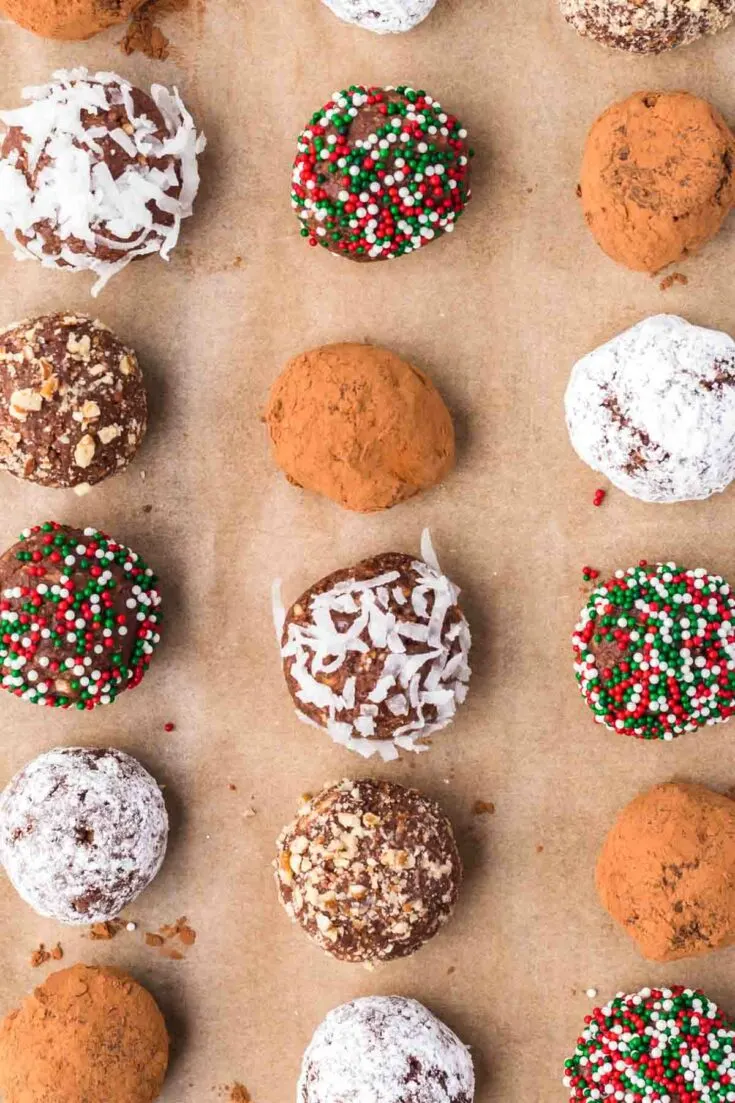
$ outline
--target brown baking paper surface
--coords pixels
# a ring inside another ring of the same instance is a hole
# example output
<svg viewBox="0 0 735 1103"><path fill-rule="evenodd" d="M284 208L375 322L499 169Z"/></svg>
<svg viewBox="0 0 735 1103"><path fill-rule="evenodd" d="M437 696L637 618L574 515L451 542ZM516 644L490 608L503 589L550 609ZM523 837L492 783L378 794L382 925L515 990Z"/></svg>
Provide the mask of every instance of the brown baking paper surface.
<svg viewBox="0 0 735 1103"><path fill-rule="evenodd" d="M257 1103L291 1103L303 1048L328 1009L359 994L396 993L418 998L446 1020L474 1050L480 1103L562 1103L561 1071L592 1002L584 994L665 982L700 985L735 1013L735 950L666 967L646 964L597 903L592 880L596 852L617 810L642 789L670 778L697 780L725 790L735 784L735 722L664 746L629 742L594 725L574 685L569 637L583 599L581 565L611 571L649 557L706 566L735 580L735 489L701 504L649 507L613 491L599 510L591 502L600 480L574 456L565 431L561 399L574 359L651 312L668 311L735 333L735 218L701 256L681 267L690 283L661 293L658 282L618 268L599 252L584 226L574 194L585 131L607 104L642 87L685 88L710 98L735 122L735 31L657 60L617 56L577 37L560 18L555 0L441 0L425 25L405 36L379 37L339 23L319 0L192 2L188 11L165 20L174 48L166 64L120 54L118 29L84 44L52 44L0 23L0 103L15 107L23 85L42 82L58 66L115 69L138 83L176 82L209 139L198 206L169 267L152 258L132 264L92 305L88 280L17 263L0 249L1 324L52 309L92 310L140 350L154 407L149 439L131 470L82 499L1 478L0 545L7 546L24 526L50 518L103 527L144 554L164 580L167 622L164 642L141 688L90 714L49 712L1 695L0 785L35 754L59 744L113 744L138 755L165 786L173 824L169 855L159 879L129 912L140 930L101 944L38 917L0 880L0 1010L10 1010L49 970L28 967L37 943L64 945L65 961L110 962L129 969L156 994L169 1020L175 1049L163 1103L204 1103L238 1079ZM329 571L381 550L417 550L422 527L429 524L444 569L461 584L474 635L474 678L468 704L429 753L392 764L365 763L296 721L282 680L271 620L270 581L280 575L288 601ZM468 872L455 920L418 957L372 972L334 962L306 941L277 904L269 866L278 832L294 813L300 794L347 775L378 774L417 786L441 800L455 822ZM289 206L289 175L297 131L334 90L355 83L410 83L428 90L466 124L475 147L474 200L453 236L394 264L358 266L305 246ZM457 417L459 467L441 488L383 515L355 516L289 486L270 461L260 416L269 386L288 357L318 343L362 339L387 345L429 371ZM167 961L142 944L142 933L185 914L200 936L183 961ZM495 816L472 814L477 799L495 803Z"/></svg>

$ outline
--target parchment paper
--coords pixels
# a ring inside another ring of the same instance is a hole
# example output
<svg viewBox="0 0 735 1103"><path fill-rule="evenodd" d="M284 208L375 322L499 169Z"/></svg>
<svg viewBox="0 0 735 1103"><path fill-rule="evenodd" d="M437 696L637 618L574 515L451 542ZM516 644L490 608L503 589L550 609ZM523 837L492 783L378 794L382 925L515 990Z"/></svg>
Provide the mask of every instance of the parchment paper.
<svg viewBox="0 0 735 1103"><path fill-rule="evenodd" d="M612 571L644 558L673 558L735 577L735 490L701 504L649 507L613 491L599 510L590 503L600 480L574 457L563 423L562 396L573 360L649 313L665 310L735 333L735 219L703 255L681 267L691 282L662 293L657 282L618 268L598 250L584 226L574 194L582 146L589 124L611 102L643 87L684 88L708 97L735 121L735 31L657 60L615 55L579 38L563 23L554 0L440 0L432 17L411 35L381 38L339 23L318 0L195 0L190 10L164 24L176 48L166 64L118 53L119 29L84 44L52 44L0 23L0 103L14 107L24 84L42 82L58 66L116 69L138 83L175 82L210 139L198 209L169 268L152 259L132 264L91 306L87 280L20 264L0 249L0 322L53 309L91 309L139 348L154 406L149 440L131 470L83 499L0 478L0 544L5 548L24 526L49 518L101 526L143 553L165 580L166 638L141 688L88 715L41 710L4 694L0 699L0 785L36 753L59 744L112 744L136 753L165 785L174 824L170 851L160 878L129 912L141 929L100 944L37 917L0 881L0 1011L10 1010L47 972L27 965L32 948L62 940L66 961L111 962L130 969L163 1003L176 1046L163 1103L203 1103L236 1079L247 1085L256 1103L291 1103L303 1050L327 1010L362 993L400 993L425 1001L472 1045L478 1069L478 1103L562 1103L560 1075L591 1003L585 994L665 981L701 985L735 1013L735 950L665 968L647 965L602 911L592 886L595 854L618 809L652 783L676 777L727 789L734 783L735 722L664 746L630 742L595 726L573 683L569 636L583 601L581 565ZM462 585L475 637L473 684L468 704L429 754L386 766L367 764L296 721L282 679L270 618L270 580L280 575L288 599L329 571L381 550L416 550L424 525L430 525L444 569ZM418 957L374 972L337 964L310 945L279 909L269 869L276 836L304 793L342 776L377 773L418 786L441 800L455 821L469 873L455 920ZM304 245L289 206L290 167L297 131L334 90L355 82L404 83L426 88L464 121L476 146L474 200L454 236L393 264L355 266ZM270 460L259 416L270 384L288 357L319 343L352 339L383 343L428 370L450 404L459 425L460 466L441 488L384 515L357 517L288 486ZM166 961L142 944L141 932L185 914L200 935L184 962ZM472 814L477 799L496 803L495 816Z"/></svg>

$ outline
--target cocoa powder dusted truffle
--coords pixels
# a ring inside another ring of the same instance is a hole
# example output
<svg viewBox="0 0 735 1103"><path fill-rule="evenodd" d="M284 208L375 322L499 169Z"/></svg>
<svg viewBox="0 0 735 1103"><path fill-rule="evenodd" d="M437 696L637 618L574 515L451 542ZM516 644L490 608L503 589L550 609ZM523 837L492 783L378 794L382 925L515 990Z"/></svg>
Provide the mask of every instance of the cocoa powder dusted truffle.
<svg viewBox="0 0 735 1103"><path fill-rule="evenodd" d="M379 753L385 760L396 759L399 750L425 751L427 738L453 721L458 705L465 700L471 673L468 660L471 643L470 629L458 603L459 589L441 572L428 539L423 548L424 561L401 553L387 553L362 561L353 567L337 571L307 590L285 615L280 607L275 611L285 678L300 718L328 732L334 741L366 757Z"/></svg>
<svg viewBox="0 0 735 1103"><path fill-rule="evenodd" d="M197 159L205 144L178 93L155 84L149 95L113 73L90 73L82 68L54 73L52 84L23 90L29 105L0 113L0 228L14 247L17 258L39 260L45 267L91 271L97 276L93 295L135 258L156 253L167 260L178 240L182 221L191 215L199 184Z"/></svg>
<svg viewBox="0 0 735 1103"><path fill-rule="evenodd" d="M377 962L410 956L423 946L449 920L457 900L462 877L462 867L451 824L436 803L415 791L390 782L365 779L330 786L307 803L279 838L276 874L279 895L287 912L317 944L339 960L350 962Z"/></svg>
<svg viewBox="0 0 735 1103"><path fill-rule="evenodd" d="M603 906L634 940L643 956L654 961L671 961L731 945L735 940L735 801L700 785L672 783L657 786L634 800L620 813L602 848L597 865L596 884Z"/></svg>
<svg viewBox="0 0 735 1103"><path fill-rule="evenodd" d="M455 441L452 419L439 393L425 374L387 350L362 344L336 344L314 349L291 360L271 390L265 417L275 458L291 483L322 494L348 509L368 512L389 508L440 481L454 465Z"/></svg>
<svg viewBox="0 0 735 1103"><path fill-rule="evenodd" d="M378 34L405 33L420 24L432 12L437 0L323 0L333 13L346 22Z"/></svg>
<svg viewBox="0 0 735 1103"><path fill-rule="evenodd" d="M730 1100L735 1072L735 1028L732 1020L701 992L678 987L656 989L646 988L631 994L621 993L587 1017L573 1056L565 1062L564 1084L569 1090L569 1100L584 1103L594 1100L623 1100L627 1103L723 1103Z"/></svg>
<svg viewBox="0 0 735 1103"><path fill-rule="evenodd" d="M147 427L147 398L142 375L135 353L125 345L103 324L78 314L54 314L32 319L0 331L0 467L12 474L47 487L86 488L129 466L141 443Z"/></svg>
<svg viewBox="0 0 735 1103"><path fill-rule="evenodd" d="M725 489L735 478L735 341L725 333L695 326L676 316L661 315L646 319L584 357L574 367L565 398L567 424L573 446L583 460L625 492L644 501L668 503L706 498Z"/></svg>
<svg viewBox="0 0 735 1103"><path fill-rule="evenodd" d="M18 893L38 914L69 924L93 924L114 919L154 880L164 859L168 834L168 818L159 786L147 771L133 757L116 750L71 748L55 749L36 758L15 776L0 797L0 860Z"/></svg>
<svg viewBox="0 0 735 1103"><path fill-rule="evenodd" d="M641 565L617 572L612 579L594 588L582 612L573 637L575 672L580 689L597 722L621 734L647 740L659 739L668 741L706 725L719 724L735 714L735 599L726 580L703 569L689 570L673 564Z"/></svg>
<svg viewBox="0 0 735 1103"><path fill-rule="evenodd" d="M0 0L0 10L24 28L44 37L67 40L84 40L109 27L124 23L128 18L146 0L57 0Z"/></svg>
<svg viewBox="0 0 735 1103"><path fill-rule="evenodd" d="M396 996L373 996L355 1000L331 1011L315 1033L305 1053L297 1094L298 1103L460 1103L473 1103L475 1083L473 1063L468 1049L450 1029L417 1001Z"/></svg>
<svg viewBox="0 0 735 1103"><path fill-rule="evenodd" d="M312 118L300 136L292 178L292 204L300 220L302 236L336 254L362 262L391 259L407 254L452 231L470 198L470 155L466 130L429 95L406 86L380 88L355 85L336 94Z"/></svg>
<svg viewBox="0 0 735 1103"><path fill-rule="evenodd" d="M581 35L591 37L606 46L639 54L659 53L692 42L701 37L722 31L729 26L735 13L735 0L560 0L561 11L568 21Z"/></svg>
<svg viewBox="0 0 735 1103"><path fill-rule="evenodd" d="M113 701L123 691L139 685L160 639L161 599L155 575L138 554L93 528L80 529L49 522L24 531L19 541L0 557L0 684L15 695L33 703L54 707L88 709Z"/></svg>
<svg viewBox="0 0 735 1103"><path fill-rule="evenodd" d="M587 141L581 169L579 192L585 219L599 245L614 260L634 270L653 274L701 248L717 233L735 201L735 137L719 112L706 101L685 92L640 92L609 108L593 125Z"/></svg>
<svg viewBox="0 0 735 1103"><path fill-rule="evenodd" d="M168 1067L169 1040L164 1019L153 997L131 977L118 969L78 965L51 975L0 1024L0 1093L5 1103L107 1103L152 1103L160 1094Z"/></svg>

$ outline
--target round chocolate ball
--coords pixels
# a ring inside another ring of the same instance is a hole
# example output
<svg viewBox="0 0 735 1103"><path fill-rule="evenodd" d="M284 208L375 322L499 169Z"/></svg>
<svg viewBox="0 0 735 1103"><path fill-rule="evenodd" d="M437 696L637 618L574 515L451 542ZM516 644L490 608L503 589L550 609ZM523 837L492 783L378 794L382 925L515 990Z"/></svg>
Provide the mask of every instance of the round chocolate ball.
<svg viewBox="0 0 735 1103"><path fill-rule="evenodd" d="M434 8L437 0L323 0L333 13L346 22L378 34L405 33L423 22Z"/></svg>
<svg viewBox="0 0 735 1103"><path fill-rule="evenodd" d="M0 1025L0 1093L5 1103L154 1103L160 1094L168 1067L169 1041L165 1021L153 997L130 976L116 968L79 965L51 974L18 1008L10 1013Z"/></svg>
<svg viewBox="0 0 735 1103"><path fill-rule="evenodd" d="M0 557L0 684L15 695L33 703L54 707L89 709L113 701L122 691L136 687L144 676L160 638L161 600L156 577L138 554L93 528L80 529L51 522L25 530L18 541Z"/></svg>
<svg viewBox="0 0 735 1103"><path fill-rule="evenodd" d="M626 493L643 501L669 503L706 498L725 489L735 478L735 341L726 333L695 326L676 316L660 315L646 319L585 356L573 369L565 399L567 423L572 444L581 458Z"/></svg>
<svg viewBox="0 0 735 1103"><path fill-rule="evenodd" d="M0 112L0 120L6 127L0 150L0 228L15 248L16 257L38 259L45 267L92 271L97 277L93 295L135 258L156 253L167 259L177 243L182 220L190 216L199 184L197 157L205 145L177 92L155 85L149 95L113 73L90 73L84 69L56 72L48 85L24 90L28 106Z"/></svg>
<svg viewBox="0 0 735 1103"><path fill-rule="evenodd" d="M316 1031L304 1055L297 1096L300 1103L409 1103L473 1103L475 1083L473 1063L468 1049L450 1029L417 1001L396 996L372 996L354 1000L331 1011Z"/></svg>
<svg viewBox="0 0 735 1103"><path fill-rule="evenodd" d="M165 855L168 833L168 816L158 784L136 759L118 750L71 748L56 749L33 760L15 776L0 796L0 860L17 892L38 914L69 924L92 924L114 919L151 883L159 871Z"/></svg>
<svg viewBox="0 0 735 1103"><path fill-rule="evenodd" d="M639 54L656 54L692 42L701 37L722 31L731 24L735 10L735 0L636 0L560 0L561 11L568 21L581 35L591 37L606 46Z"/></svg>
<svg viewBox="0 0 735 1103"><path fill-rule="evenodd" d="M653 274L695 252L716 235L735 202L735 137L719 111L708 102L686 92L650 92L640 92L610 107L592 126L585 148L580 175L579 194L586 222L598 244L611 258L629 269Z"/></svg>
<svg viewBox="0 0 735 1103"><path fill-rule="evenodd" d="M714 1103L728 1098L735 1075L735 1031L732 1021L702 992L680 987L647 989L631 994L620 993L602 1008L597 1008L585 1019L586 1025L572 1057L565 1062L564 1086L568 1088L570 1101L611 1100L623 1099L626 1103L650 1103L654 1100L666 1100L670 1103Z"/></svg>
<svg viewBox="0 0 735 1103"><path fill-rule="evenodd" d="M468 660L471 643L470 629L458 603L460 591L436 566L402 553L385 553L329 575L305 592L286 614L281 636L281 652L285 678L300 718L326 731L334 741L366 757L379 753L386 761L397 758L399 750L426 751L428 737L450 724L458 707L466 698L471 673Z"/></svg>
<svg viewBox="0 0 735 1103"><path fill-rule="evenodd" d="M291 483L322 494L345 508L367 513L389 508L435 485L453 468L455 457L455 436L451 416L438 391L424 373L386 349L363 344L335 344L310 350L291 360L271 390L265 417L275 459Z"/></svg>
<svg viewBox="0 0 735 1103"><path fill-rule="evenodd" d="M24 28L44 37L67 40L85 40L109 27L124 23L146 0L65 0L61 3L57 0L0 0L0 10Z"/></svg>
<svg viewBox="0 0 735 1103"><path fill-rule="evenodd" d="M721 723L735 714L735 599L726 580L703 569L689 570L670 563L651 565L644 564L622 571L594 589L582 611L573 636L575 674L582 693L597 722L618 733L646 740L659 739L668 741L704 726Z"/></svg>
<svg viewBox="0 0 735 1103"><path fill-rule="evenodd" d="M332 785L308 802L280 836L275 867L279 895L288 915L323 949L341 961L373 963L410 956L434 936L453 914L462 879L462 866L451 824L437 804L417 791L389 782L365 779Z"/></svg>
<svg viewBox="0 0 735 1103"><path fill-rule="evenodd" d="M355 85L337 94L315 113L299 137L292 178L292 205L300 220L302 236L338 255L362 262L392 259L413 252L453 229L470 198L470 153L466 132L456 118L448 113L428 94L405 86L381 88Z"/></svg>
<svg viewBox="0 0 735 1103"><path fill-rule="evenodd" d="M653 961L672 961L732 945L735 941L735 800L697 784L671 783L660 785L637 797L622 811L604 843L597 863L596 884L603 906L636 943L643 956Z"/></svg>
<svg viewBox="0 0 735 1103"><path fill-rule="evenodd" d="M143 440L147 424L147 397L137 357L108 327L83 315L68 313L41 316L0 331L0 468L20 478L51 488L86 488L128 467Z"/></svg>

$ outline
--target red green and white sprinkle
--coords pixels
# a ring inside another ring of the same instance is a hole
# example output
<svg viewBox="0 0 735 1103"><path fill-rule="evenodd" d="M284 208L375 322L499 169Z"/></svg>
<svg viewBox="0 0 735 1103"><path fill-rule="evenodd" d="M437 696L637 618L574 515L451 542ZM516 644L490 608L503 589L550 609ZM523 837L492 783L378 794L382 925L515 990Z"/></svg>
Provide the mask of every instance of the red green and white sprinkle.
<svg viewBox="0 0 735 1103"><path fill-rule="evenodd" d="M5 588L0 591L0 686L29 702L53 707L87 709L112 702L122 691L140 683L160 638L161 600L155 574L135 552L93 528L81 530L49 522L25 530L0 562Z"/></svg>
<svg viewBox="0 0 735 1103"><path fill-rule="evenodd" d="M650 566L643 560L638 566L616 572L614 577L593 590L576 626L573 640L575 673L583 695L598 722L615 731L638 738L670 740L705 725L718 724L735 714L735 599L725 580L702 569L688 570L671 563Z"/></svg>
<svg viewBox="0 0 735 1103"><path fill-rule="evenodd" d="M735 1027L703 993L680 987L659 989L645 988L634 994L619 994L606 1005L585 1018L585 1029L578 1041L574 1056L565 1062L564 1084L572 1101L613 1100L620 1103L733 1103L735 1099Z"/></svg>
<svg viewBox="0 0 735 1103"><path fill-rule="evenodd" d="M302 236L339 254L359 260L392 259L417 250L444 233L451 232L470 197L469 174L471 154L465 129L428 94L405 86L383 88L356 85L337 93L315 114L300 135L292 178L292 204L302 224ZM362 111L381 120L372 131L358 138L354 136Z"/></svg>

